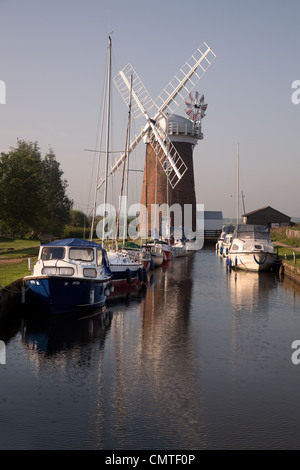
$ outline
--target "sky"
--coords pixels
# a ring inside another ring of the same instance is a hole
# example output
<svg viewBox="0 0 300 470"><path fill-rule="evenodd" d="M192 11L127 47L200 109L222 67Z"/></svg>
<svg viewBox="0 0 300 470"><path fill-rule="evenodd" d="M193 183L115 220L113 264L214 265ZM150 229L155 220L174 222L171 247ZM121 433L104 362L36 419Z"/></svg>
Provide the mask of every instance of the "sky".
<svg viewBox="0 0 300 470"><path fill-rule="evenodd" d="M0 89L0 151L5 152L17 145L17 138L38 143L43 156L52 148L68 182L68 195L74 202L74 208L88 213L93 202L97 155L93 150L98 146L108 41L112 37L112 71L113 77L129 62L133 65L152 98L156 98L173 77L203 42L208 43L217 58L194 89L204 94L208 107L202 126L204 137L194 149L194 167L197 202L209 210L223 211L223 217L235 217L237 200L237 144L239 144L239 186L244 196L244 208L241 203L240 213L247 212L269 205L291 217L300 217L300 104L294 99L297 89L292 88L292 83L300 79L300 0L230 0L190 1L98 0L0 0L0 81L5 84L5 105ZM112 123L111 146L115 151L124 149L128 110L113 83L112 88ZM131 202L140 202L142 172L132 172L130 184ZM130 163L137 169L144 169L145 145L141 142ZM133 124L132 136L140 131L139 122ZM118 191L114 186L111 190L115 195Z"/></svg>

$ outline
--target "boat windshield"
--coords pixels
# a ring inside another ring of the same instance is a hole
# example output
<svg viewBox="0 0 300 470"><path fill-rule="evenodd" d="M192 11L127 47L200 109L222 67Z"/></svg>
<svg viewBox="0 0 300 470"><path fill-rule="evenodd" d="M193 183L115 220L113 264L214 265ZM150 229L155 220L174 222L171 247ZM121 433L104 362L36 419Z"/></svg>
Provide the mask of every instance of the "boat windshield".
<svg viewBox="0 0 300 470"><path fill-rule="evenodd" d="M94 257L94 250L91 248L70 248L69 252L69 256L70 260L85 261L93 261Z"/></svg>
<svg viewBox="0 0 300 470"><path fill-rule="evenodd" d="M258 225L239 225L237 231L237 237L241 239L256 239L269 240L270 238L270 231L268 226Z"/></svg>
<svg viewBox="0 0 300 470"><path fill-rule="evenodd" d="M64 259L65 255L65 248L61 247L43 247L41 255L41 259L44 261L55 259L57 260L62 259Z"/></svg>

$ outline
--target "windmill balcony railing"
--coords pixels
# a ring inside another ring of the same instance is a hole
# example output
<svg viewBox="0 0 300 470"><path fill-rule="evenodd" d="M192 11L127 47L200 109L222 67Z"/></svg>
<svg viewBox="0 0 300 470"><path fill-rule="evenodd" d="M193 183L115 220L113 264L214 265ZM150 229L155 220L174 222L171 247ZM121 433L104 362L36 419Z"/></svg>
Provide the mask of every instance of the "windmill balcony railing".
<svg viewBox="0 0 300 470"><path fill-rule="evenodd" d="M203 135L201 131L201 127L198 125L192 123L181 125L177 123L169 123L168 128L168 134L171 135L189 135L198 136L199 139L203 138Z"/></svg>

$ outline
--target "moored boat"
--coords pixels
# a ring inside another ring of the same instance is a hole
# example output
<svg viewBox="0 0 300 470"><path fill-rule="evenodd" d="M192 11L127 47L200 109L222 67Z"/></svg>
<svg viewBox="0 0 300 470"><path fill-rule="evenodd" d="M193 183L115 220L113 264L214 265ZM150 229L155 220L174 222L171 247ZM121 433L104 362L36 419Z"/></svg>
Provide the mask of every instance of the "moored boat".
<svg viewBox="0 0 300 470"><path fill-rule="evenodd" d="M110 269L112 273L112 283L115 288L118 288L130 285L136 285L142 282L146 282L145 269L142 261L132 259L127 252L120 251L108 251L107 254Z"/></svg>
<svg viewBox="0 0 300 470"><path fill-rule="evenodd" d="M235 226L230 224L224 224L222 227L222 231L220 236L216 244L216 250L220 256L224 256L224 248L226 249L227 247L227 251L226 256L227 256L231 238L234 230ZM225 242L225 240L227 236L227 240Z"/></svg>
<svg viewBox="0 0 300 470"><path fill-rule="evenodd" d="M41 245L37 262L34 266L32 274L23 278L25 286L28 290L28 296L34 305L51 314L61 314L73 312L85 309L97 308L103 306L111 290L111 284L112 274L109 267L106 251L97 243L75 238L69 238Z"/></svg>
<svg viewBox="0 0 300 470"><path fill-rule="evenodd" d="M155 243L157 247L159 247L162 249L164 261L169 261L171 260L173 256L172 249L171 245L167 242L162 240L160 240Z"/></svg>
<svg viewBox="0 0 300 470"><path fill-rule="evenodd" d="M187 252L185 243L181 240L177 240L172 246L172 251L173 257L182 257L187 256Z"/></svg>
<svg viewBox="0 0 300 470"><path fill-rule="evenodd" d="M274 265L277 258L270 236L270 230L268 226L261 225L239 224L234 231L231 245L228 251L227 264L230 267L250 271L267 271Z"/></svg>

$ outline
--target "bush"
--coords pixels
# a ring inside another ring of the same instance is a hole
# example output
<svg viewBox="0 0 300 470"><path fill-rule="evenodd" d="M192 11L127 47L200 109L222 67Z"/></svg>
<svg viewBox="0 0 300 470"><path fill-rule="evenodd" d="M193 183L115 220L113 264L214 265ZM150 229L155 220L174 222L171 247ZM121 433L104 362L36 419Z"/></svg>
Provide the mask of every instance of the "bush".
<svg viewBox="0 0 300 470"><path fill-rule="evenodd" d="M84 229L84 227L75 227L67 225L64 229L63 234L63 238L83 238L85 232L85 238L88 238L89 234L89 229L87 228Z"/></svg>

